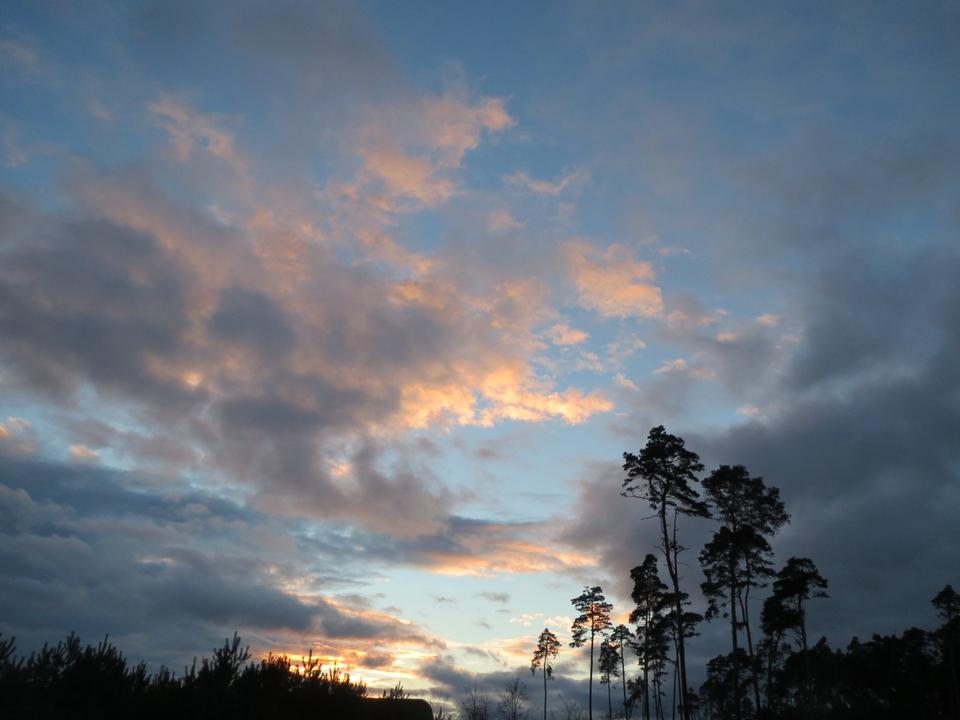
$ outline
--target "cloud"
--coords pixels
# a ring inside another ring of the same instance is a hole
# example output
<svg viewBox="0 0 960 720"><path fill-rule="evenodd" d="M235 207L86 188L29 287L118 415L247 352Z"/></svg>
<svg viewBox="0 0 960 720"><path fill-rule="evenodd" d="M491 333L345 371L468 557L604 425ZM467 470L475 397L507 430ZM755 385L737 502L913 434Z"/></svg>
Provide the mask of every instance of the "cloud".
<svg viewBox="0 0 960 720"><path fill-rule="evenodd" d="M580 304L604 317L617 318L632 317L657 317L663 312L661 289L652 283L655 277L652 265L648 262L636 260L630 250L623 246L614 244L603 250L582 240L566 241L563 247L568 272L577 290Z"/></svg>
<svg viewBox="0 0 960 720"><path fill-rule="evenodd" d="M491 602L505 604L510 601L510 596L508 593L500 592L492 592L486 591L480 593L480 596L490 601Z"/></svg>
<svg viewBox="0 0 960 720"><path fill-rule="evenodd" d="M88 464L61 465L0 456L0 518L4 518L0 556L2 631L17 629L18 647L27 652L70 628L91 639L109 632L130 657L143 657L175 667L190 660L200 647L214 647L220 638L238 628L253 635L254 652L303 650L302 642L316 643L331 660L350 658L363 673L367 653L381 671L403 647L441 647L437 641L412 623L356 603L350 608L325 591L323 577L344 576L343 558L319 558L301 552L290 531L270 518L172 481L156 488L131 475Z"/></svg>
<svg viewBox="0 0 960 720"><path fill-rule="evenodd" d="M385 193L386 209L396 210L402 208L395 201L414 200L421 207L435 207L449 200L455 191L454 181L446 177L438 176L436 167L426 158L411 156L396 148L388 145L373 145L362 150L362 156L367 173L381 182Z"/></svg>
<svg viewBox="0 0 960 720"><path fill-rule="evenodd" d="M196 151L200 150L225 163L242 177L246 177L249 172L246 161L237 150L234 136L221 128L217 119L194 111L181 101L171 95L164 95L148 104L148 110L168 134L176 157L183 162L190 160Z"/></svg>
<svg viewBox="0 0 960 720"><path fill-rule="evenodd" d="M98 459L99 453L82 444L72 444L69 449L69 453L72 458L78 461L89 461Z"/></svg>
<svg viewBox="0 0 960 720"><path fill-rule="evenodd" d="M666 361L652 372L655 374L663 374L680 372L686 370L688 363L684 358L678 358Z"/></svg>
<svg viewBox="0 0 960 720"><path fill-rule="evenodd" d="M502 209L495 209L489 214L487 226L489 232L495 234L508 233L523 228L525 224L515 219L508 210Z"/></svg>
<svg viewBox="0 0 960 720"><path fill-rule="evenodd" d="M449 92L441 97L425 99L423 132L427 143L441 154L443 164L452 167L459 167L465 153L477 147L484 132L492 134L502 132L516 124L516 120L506 111L504 98L483 98L477 105L469 105L461 95Z"/></svg>
<svg viewBox="0 0 960 720"><path fill-rule="evenodd" d="M620 337L607 345L606 349L608 361L611 365L618 367L635 354L647 347L647 343L635 335L630 334Z"/></svg>
<svg viewBox="0 0 960 720"><path fill-rule="evenodd" d="M557 196L569 188L577 188L588 180L589 174L581 168L562 176L556 181L537 180L532 178L524 171L520 170L503 178L506 183L519 186L538 194L552 196Z"/></svg>
<svg viewBox="0 0 960 720"><path fill-rule="evenodd" d="M555 345L574 345L582 343L589 339L590 335L588 332L573 328L565 324L561 323L551 327L548 332L548 336Z"/></svg>
<svg viewBox="0 0 960 720"><path fill-rule="evenodd" d="M774 542L778 565L792 555L811 557L830 582L830 599L811 604L808 620L813 636L826 635L833 645L845 645L852 636L903 631L905 624L932 626L928 600L948 581L958 562L957 532L946 508L956 504L958 455L953 428L960 427L959 376L954 358L960 345L957 284L951 279L960 271L960 256L945 238L955 235L957 218L930 209L925 198L871 153L860 159L844 154L841 165L860 168L837 179L835 161L818 150L818 160L800 182L792 172L786 190L767 180L766 188L791 198L780 225L762 233L765 250L781 263L801 246L796 231L810 219L810 205L793 200L811 193L825 201L814 224L831 242L803 244L805 264L789 282L789 318L758 316L718 318L728 336L719 339L713 321L666 329L728 388L741 419L729 427L705 428L679 410L669 430L684 437L707 465L742 463L780 490L793 519ZM626 593L625 575L646 549L656 547L655 529L637 519L647 508L615 503L622 474L613 458L584 471L577 517L569 529L568 543L595 548L618 593ZM851 226L851 203L869 212L861 217L878 233L910 216L940 228L932 237L894 248ZM921 144L920 157L893 164L920 174L933 198L957 180L945 181ZM691 654L707 659L723 649L725 639L708 625L691 644ZM711 524L688 520L679 527L685 547L699 548L712 530ZM643 388L645 404L632 406L631 427L649 411L649 392L659 384L683 380L668 372ZM684 584L694 591L701 578L692 560ZM682 385L663 385L674 398L689 389ZM858 181L860 169L870 178L865 189ZM871 598L869 611L861 603L865 594Z"/></svg>
<svg viewBox="0 0 960 720"><path fill-rule="evenodd" d="M32 455L36 448L36 434L31 422L24 418L10 416L0 423L0 451L16 455Z"/></svg>
<svg viewBox="0 0 960 720"><path fill-rule="evenodd" d="M561 387L534 372L537 326L544 314L541 284L502 280L465 296L444 276L445 266L424 267L424 280L397 284L390 275L346 264L325 246L301 245L294 270L264 251L260 214L246 227L240 214L229 227L169 197L136 172L119 176L92 176L78 187L76 199L82 210L69 216L35 214L12 199L3 207L3 221L13 229L4 236L0 277L5 362L20 386L69 398L88 382L178 429L163 436L134 426L101 441L100 448L114 442L134 463L175 459L193 468L201 455L215 463L206 467L250 488L256 506L287 514L303 512L405 533L428 531L448 513L453 500L417 469L403 468L391 475L367 461L352 476L332 477L323 453L343 443L362 445L367 434L449 424L490 426L505 420L536 422L557 419L574 425L613 407L600 392ZM480 105L478 127L502 127L502 122L485 117L491 107ZM410 502L407 516L381 509Z"/></svg>
<svg viewBox="0 0 960 720"><path fill-rule="evenodd" d="M27 78L46 75L50 73L49 63L45 61L38 49L32 41L24 37L17 37L7 36L0 39L0 61L5 65L20 71Z"/></svg>
<svg viewBox="0 0 960 720"><path fill-rule="evenodd" d="M362 197L377 209L386 212L411 212L444 204L460 191L451 173L460 168L466 153L477 148L483 136L503 132L516 122L506 111L503 99L487 97L472 103L460 91L448 91L442 95L425 98L398 110L401 120L385 124L381 118L370 122L359 131L357 151L364 167L351 184L343 185L333 184L332 189L343 196ZM507 219L499 215L499 232L509 228L502 223Z"/></svg>
<svg viewBox="0 0 960 720"><path fill-rule="evenodd" d="M340 547L349 548L350 554L360 562L389 562L417 568L438 575L489 578L504 574L563 573L576 572L593 564L597 559L591 552L556 546L554 529L547 523L505 523L453 515L447 518L443 525L433 532L401 537L356 531L345 540L333 537L327 539L335 556Z"/></svg>

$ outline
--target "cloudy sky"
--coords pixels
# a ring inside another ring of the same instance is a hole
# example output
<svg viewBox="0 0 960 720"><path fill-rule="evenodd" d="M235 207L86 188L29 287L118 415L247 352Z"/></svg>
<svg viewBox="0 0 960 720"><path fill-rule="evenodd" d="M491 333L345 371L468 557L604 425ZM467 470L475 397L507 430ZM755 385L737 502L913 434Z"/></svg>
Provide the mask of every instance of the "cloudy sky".
<svg viewBox="0 0 960 720"><path fill-rule="evenodd" d="M946 582L960 584L960 84L960 15L954 3L426 3L74 2L6 3L0 20L0 630L26 651L75 629L92 642L108 632L130 657L178 666L238 629L256 652L314 653L347 666L377 688L397 683L435 698L454 697L476 678L491 687L525 671L537 633L547 624L568 640L572 598L587 584L600 584L626 614L629 570L653 548L655 533L642 504L619 497L621 453L639 449L653 424L682 436L708 465L739 462L781 489L794 520L776 541L777 557L810 556L830 580L831 598L811 609L811 632L834 641L932 623L928 601ZM705 520L680 527L689 548L685 582L692 592L700 581L694 554L713 529ZM567 648L559 662L557 690L576 697L586 664ZM695 670L722 648L723 628L706 626L690 650Z"/></svg>

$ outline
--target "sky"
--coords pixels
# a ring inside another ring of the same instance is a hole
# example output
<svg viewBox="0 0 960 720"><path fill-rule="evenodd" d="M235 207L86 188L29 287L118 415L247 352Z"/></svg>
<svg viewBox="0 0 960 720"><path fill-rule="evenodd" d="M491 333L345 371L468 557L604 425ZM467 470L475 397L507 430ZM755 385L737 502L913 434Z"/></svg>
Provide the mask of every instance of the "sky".
<svg viewBox="0 0 960 720"><path fill-rule="evenodd" d="M75 630L92 643L107 633L130 658L178 668L237 630L256 654L311 652L379 688L396 685L450 707L472 684L494 691L527 672L536 637L545 625L569 642L573 598L587 585L602 585L621 620L629 611L629 570L655 549L656 531L642 502L620 497L622 452L637 452L655 424L682 437L708 468L739 463L780 489L793 520L774 542L777 557L810 556L830 582L830 598L810 605L810 633L844 647L851 637L934 624L929 601L946 583L960 584L960 84L960 10L950 2L395 3L97 2L6 2L0 14L0 629L26 652ZM581 652L563 647L551 691L554 701L582 699L587 665ZM696 553L715 528L708 520L682 522L685 586L702 607ZM723 623L712 623L690 645L691 678L725 645Z"/></svg>

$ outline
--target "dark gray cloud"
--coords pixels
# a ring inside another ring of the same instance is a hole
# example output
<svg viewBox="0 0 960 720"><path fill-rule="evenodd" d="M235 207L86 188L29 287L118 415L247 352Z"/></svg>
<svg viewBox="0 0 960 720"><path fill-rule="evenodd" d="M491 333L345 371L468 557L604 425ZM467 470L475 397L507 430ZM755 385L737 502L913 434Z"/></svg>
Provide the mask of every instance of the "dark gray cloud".
<svg viewBox="0 0 960 720"><path fill-rule="evenodd" d="M527 694L529 716L534 717L543 714L543 696L540 674L532 675L528 666L520 666L487 673L473 673L457 665L453 658L447 655L440 655L420 665L419 674L432 683L429 694L435 707L438 703L449 709L457 707L474 690L487 699L490 713L495 713L500 694L515 680L520 680ZM587 679L573 679L568 675L582 672L582 667L575 667L576 659L559 657L554 663L554 675L548 682L548 711L558 712L563 718L565 706L578 706L585 710L588 703ZM597 710L606 705L599 695L600 686L594 683L594 703ZM471 647L466 649L471 654L476 654ZM614 691L620 693L619 686L615 684Z"/></svg>
<svg viewBox="0 0 960 720"><path fill-rule="evenodd" d="M343 558L300 555L295 544L284 538L291 530L240 505L169 480L158 486L152 478L144 481L134 474L85 465L66 465L0 456L0 579L0 631L18 636L18 647L25 652L74 629L90 640L108 633L131 655L177 666L203 648L215 646L219 638L236 630L265 642L312 642L313 638L328 642L389 643L396 640L430 645L435 642L415 627L382 613L372 613L358 603L347 604L314 594L305 599L285 589L284 584L307 575L317 577L315 588L323 588L322 571L349 578Z"/></svg>
<svg viewBox="0 0 960 720"><path fill-rule="evenodd" d="M245 347L252 352L262 353L265 360L274 360L291 350L295 343L295 331L287 324L285 313L264 294L233 287L225 290L221 293L219 306L208 321L208 331L214 336Z"/></svg>
<svg viewBox="0 0 960 720"><path fill-rule="evenodd" d="M93 381L105 389L138 394L161 406L188 406L196 400L174 382L165 382L147 369L147 357L174 359L182 349L188 325L184 271L151 237L103 219L69 220L61 222L19 222L28 212L8 199L0 209L10 227L0 241L0 357L6 365L33 388L66 397L84 381Z"/></svg>
<svg viewBox="0 0 960 720"><path fill-rule="evenodd" d="M119 451L141 467L173 462L178 471L197 466L202 456L216 461L205 469L252 487L259 505L287 513L369 520L379 530L405 522L406 531L430 527L447 513L452 496L431 487L421 468L407 464L390 473L379 466L382 450L370 440L351 450L355 482L350 488L330 477L325 455L329 444L342 444L344 434L362 437L370 423L396 413L398 398L395 384L341 383L336 366L360 367L370 377L423 366L434 353L442 355L455 347L445 338L451 327L437 312L395 307L384 298L385 286L362 270L353 274L329 255L315 261L316 287L307 298L324 332L311 331L310 370L295 371L285 359L297 348L299 328L309 321L260 289L230 283L212 296L204 275L232 242L228 265L241 276L251 277L252 252L223 228L185 209L180 214L138 174L122 189L90 183L83 192L132 192L118 202L151 207L162 219L153 231L136 231L120 221L104 219L95 209L78 216L36 213L7 194L0 206L5 231L0 243L0 361L11 372L12 387L55 395L59 403L70 403L88 383L113 400L132 405L139 416L157 421L120 427L70 411L61 418L72 440L93 449ZM187 240L187 246L171 250L169 232ZM404 514L387 511L406 506ZM209 312L196 312L211 302ZM337 308L353 307L351 315Z"/></svg>

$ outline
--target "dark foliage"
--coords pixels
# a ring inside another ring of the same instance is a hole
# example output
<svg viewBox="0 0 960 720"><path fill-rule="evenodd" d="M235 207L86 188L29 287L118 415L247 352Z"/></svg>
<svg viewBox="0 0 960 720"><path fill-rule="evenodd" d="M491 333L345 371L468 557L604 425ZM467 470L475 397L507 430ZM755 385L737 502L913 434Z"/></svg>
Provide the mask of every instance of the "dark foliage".
<svg viewBox="0 0 960 720"><path fill-rule="evenodd" d="M296 665L286 656L270 656L258 662L250 662L249 652L236 635L214 651L213 658L196 661L179 676L164 668L151 675L143 663L130 667L121 652L106 639L97 645L82 645L76 633L54 646L47 645L27 657L16 657L13 639L0 638L0 718L269 718L278 717L345 718L364 717L365 686L337 668L325 669L311 656Z"/></svg>
<svg viewBox="0 0 960 720"><path fill-rule="evenodd" d="M926 720L960 720L960 595L948 584L931 600L941 623L933 632L911 627L900 635L876 636L864 643L855 637L845 650L831 649L825 639L808 643L807 603L827 598L828 583L810 558L790 557L779 572L774 573L773 548L769 541L790 519L777 488L749 475L745 467L721 465L702 481L705 501L694 488L703 469L696 454L686 449L683 440L658 427L651 429L647 444L639 454L624 453L626 477L621 494L647 500L660 527L659 547L665 562L669 585L660 580L656 557L650 553L632 572L634 609L629 619L636 627L634 647L640 666L638 677L623 679L631 691L630 702L643 720L682 716L686 720L889 720L911 718ZM707 603L705 619L728 618L730 626L730 651L707 662L707 678L697 694L685 687L684 639L694 636L702 616L688 609L690 597L679 589L678 556L684 548L677 540L677 516L717 519L720 526L699 555L705 579L701 586ZM761 639L755 644L750 613L751 592L770 587L760 618ZM675 689L672 698L665 688L671 664ZM743 633L747 646L739 644Z"/></svg>
<svg viewBox="0 0 960 720"><path fill-rule="evenodd" d="M622 482L621 495L646 500L660 524L660 549L664 557L672 589L672 628L676 651L676 666L678 671L681 717L685 720L690 718L689 692L686 668L685 639L694 635L693 627L701 618L699 614L683 611L688 595L680 588L680 554L686 549L677 539L678 518L682 516L710 518L709 506L701 498L694 486L699 482L698 475L704 468L697 454L686 449L683 439L667 433L662 425L650 429L646 445L636 455L625 451L623 469L628 475Z"/></svg>

